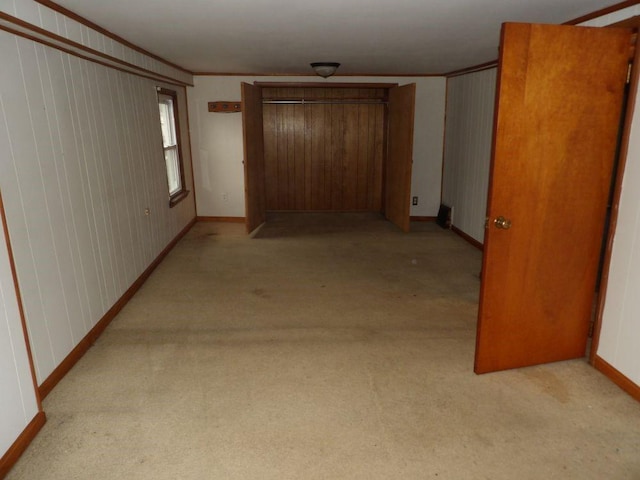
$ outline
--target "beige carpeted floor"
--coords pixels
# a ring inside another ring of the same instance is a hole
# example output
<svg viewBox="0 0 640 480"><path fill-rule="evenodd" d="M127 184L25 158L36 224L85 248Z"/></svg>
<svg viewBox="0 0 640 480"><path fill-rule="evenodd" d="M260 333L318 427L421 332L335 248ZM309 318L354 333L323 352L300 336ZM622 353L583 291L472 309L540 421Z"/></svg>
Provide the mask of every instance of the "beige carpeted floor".
<svg viewBox="0 0 640 480"><path fill-rule="evenodd" d="M372 215L275 215L253 240L243 235L242 225L200 223L181 241L93 347L44 402L49 422L8 477L12 480L135 479L497 479L640 479L640 405L582 360L478 376L472 373L481 254L458 237L431 224L418 224L409 235Z"/></svg>

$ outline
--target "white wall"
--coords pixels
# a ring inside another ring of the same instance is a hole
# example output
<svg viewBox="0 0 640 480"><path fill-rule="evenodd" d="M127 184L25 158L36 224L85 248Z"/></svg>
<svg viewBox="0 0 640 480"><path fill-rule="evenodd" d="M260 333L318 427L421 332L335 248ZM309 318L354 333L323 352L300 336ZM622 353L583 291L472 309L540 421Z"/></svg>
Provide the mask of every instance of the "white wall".
<svg viewBox="0 0 640 480"><path fill-rule="evenodd" d="M240 100L240 82L268 81L273 82L316 82L322 79L316 77L243 77L195 76L194 87L188 89L189 105L197 199L197 211L199 216L232 216L241 217L245 216L242 132L241 114L223 114L209 113L206 106L209 101L227 100L231 101ZM412 183L412 196L419 196L419 205L411 207L411 216L436 216L440 200L446 81L443 77L331 77L327 82L378 83L416 83L416 105L414 139L414 157ZM228 200L222 200L225 193Z"/></svg>
<svg viewBox="0 0 640 480"><path fill-rule="evenodd" d="M90 62L7 32L0 32L0 120L0 143L3 147L0 168L0 184L3 194L38 380L41 384L195 214L192 196L170 210L159 123L156 92L157 82ZM184 89L179 88L183 129L186 138L186 102ZM184 151L188 189L192 188L188 144L185 140ZM151 216L144 216L145 207L151 208Z"/></svg>
<svg viewBox="0 0 640 480"><path fill-rule="evenodd" d="M484 242L484 232L492 142L496 80L497 68L485 70L448 79L447 95L446 131L443 174L443 203L453 207L453 225L479 242Z"/></svg>
<svg viewBox="0 0 640 480"><path fill-rule="evenodd" d="M640 94L635 105L635 113L632 121L629 147L624 174L609 275L599 344L597 354L636 384L640 385L640 297L638 293L640 289Z"/></svg>
<svg viewBox="0 0 640 480"><path fill-rule="evenodd" d="M0 224L0 459L33 419L38 411L38 407L26 349L26 344L23 332L9 259L4 230ZM4 127L2 123L0 117L0 128Z"/></svg>
<svg viewBox="0 0 640 480"><path fill-rule="evenodd" d="M614 239L599 344L596 354L640 387L640 297L638 293L640 289L640 94L636 100L631 126L629 145L623 179L621 196L618 208L618 219ZM584 23L585 26L605 26L640 14L640 5L635 5L627 8Z"/></svg>

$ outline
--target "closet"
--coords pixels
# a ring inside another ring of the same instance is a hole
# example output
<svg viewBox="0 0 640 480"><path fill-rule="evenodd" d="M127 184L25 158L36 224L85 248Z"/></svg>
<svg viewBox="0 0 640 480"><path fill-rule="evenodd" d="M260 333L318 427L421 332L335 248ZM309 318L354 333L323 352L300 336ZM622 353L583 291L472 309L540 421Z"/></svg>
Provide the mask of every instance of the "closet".
<svg viewBox="0 0 640 480"><path fill-rule="evenodd" d="M266 193L266 206L268 211L369 211L380 212L382 208L382 171L384 151L384 121L386 94L385 89L313 88L263 88L263 122Z"/></svg>
<svg viewBox="0 0 640 480"><path fill-rule="evenodd" d="M272 83L242 84L243 100L243 125L245 149L245 190L247 229L250 233L265 221L267 211L283 211L380 212L406 232L409 227L409 215L415 91L415 84L399 87L394 84L305 83L294 84Z"/></svg>

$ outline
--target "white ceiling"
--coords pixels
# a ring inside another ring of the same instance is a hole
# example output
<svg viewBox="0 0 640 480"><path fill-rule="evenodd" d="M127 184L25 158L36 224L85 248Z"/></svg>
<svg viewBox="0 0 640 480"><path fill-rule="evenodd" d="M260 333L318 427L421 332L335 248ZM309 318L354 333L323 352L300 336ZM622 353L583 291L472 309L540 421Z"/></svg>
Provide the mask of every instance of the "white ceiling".
<svg viewBox="0 0 640 480"><path fill-rule="evenodd" d="M432 74L449 72L497 59L500 24L508 20L538 23L561 23L614 4L619 0L107 0L56 0L59 4L154 54L194 72L257 73L311 73L308 63L316 61L342 62L338 74Z"/></svg>

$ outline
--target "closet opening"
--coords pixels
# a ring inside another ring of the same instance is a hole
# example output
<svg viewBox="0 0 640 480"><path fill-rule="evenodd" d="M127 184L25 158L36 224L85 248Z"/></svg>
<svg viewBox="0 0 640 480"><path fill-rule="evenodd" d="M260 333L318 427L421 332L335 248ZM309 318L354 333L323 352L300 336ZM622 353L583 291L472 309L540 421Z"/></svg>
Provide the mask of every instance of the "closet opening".
<svg viewBox="0 0 640 480"><path fill-rule="evenodd" d="M253 85L243 84L243 119L245 150L245 190L247 231L251 232L266 221L266 212L372 212L381 214L404 230L408 231L409 215L415 93L415 84L399 87L395 84L257 82Z"/></svg>

